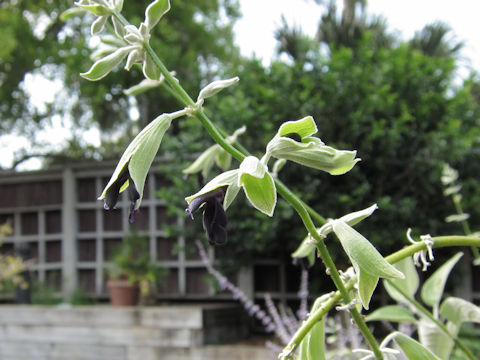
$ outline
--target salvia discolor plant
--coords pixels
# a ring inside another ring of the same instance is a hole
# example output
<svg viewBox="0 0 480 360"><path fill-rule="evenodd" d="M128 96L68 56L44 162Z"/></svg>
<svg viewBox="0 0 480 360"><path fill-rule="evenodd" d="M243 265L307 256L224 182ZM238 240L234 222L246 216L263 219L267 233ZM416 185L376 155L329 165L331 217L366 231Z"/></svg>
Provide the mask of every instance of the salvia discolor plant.
<svg viewBox="0 0 480 360"><path fill-rule="evenodd" d="M335 176L347 174L360 161L355 150L338 150L326 144L317 135L317 126L312 116L286 120L265 146L265 151L262 157L252 156L238 144L238 138L247 130L242 127L226 138L203 110L204 103L209 97L219 94L223 88L235 85L240 79L234 76L230 79L214 81L203 88L195 100L183 89L181 81L167 68L150 44L151 33L170 9L170 0L155 0L146 7L144 21L138 26L132 25L122 14L123 0L78 0L75 7L63 13L63 19L86 11L97 16L91 26L91 33L102 37L107 32L116 37L115 46L94 61L92 67L80 75L87 80L99 81L121 64L127 72L134 66L140 66L145 77L144 81L125 92L132 95L159 87L167 90L181 102L179 111L159 115L135 137L125 151L99 199L104 201L106 211L114 208L120 193L126 190L131 203L129 220L133 222L142 200L145 180L150 167L172 122L187 117L196 117L216 143L199 156L184 172L188 174L200 173L206 178L215 164L224 171L213 178L194 194L186 196L186 213L192 218L201 212L206 238L213 245L227 243L228 226L227 213L229 206L233 206L238 193L242 191L253 208L269 217L274 216L278 195L292 206L304 224L306 236L292 256L303 259L313 266L320 259L338 291L323 295L314 300L307 317L299 325L279 354L279 359L326 359L325 334L324 328L326 315L332 311L347 311L363 336L368 348L353 349L351 358L374 359L443 359L448 357L454 346L468 359L476 358L458 337L458 329L463 321L480 322L480 309L463 299L448 298L439 306L444 287L427 287L424 303L434 308L432 313L414 299L418 279L410 261L412 255L425 269L433 258L433 248L448 246L480 246L480 238L471 235L438 237L422 236L418 242L407 236L413 243L393 254L384 258L369 241L353 227L372 215L377 207L375 204L353 213L326 220L277 178L282 167L292 162ZM407 318L421 329L418 340L402 332L393 331L380 342L374 337L361 312L368 309L379 279L383 280L393 298L406 306L382 311L381 320L400 322ZM329 253L327 243L336 239L339 241L351 263L351 268L343 273L337 269ZM430 284L444 283L455 259L445 264L446 268L434 277Z"/></svg>

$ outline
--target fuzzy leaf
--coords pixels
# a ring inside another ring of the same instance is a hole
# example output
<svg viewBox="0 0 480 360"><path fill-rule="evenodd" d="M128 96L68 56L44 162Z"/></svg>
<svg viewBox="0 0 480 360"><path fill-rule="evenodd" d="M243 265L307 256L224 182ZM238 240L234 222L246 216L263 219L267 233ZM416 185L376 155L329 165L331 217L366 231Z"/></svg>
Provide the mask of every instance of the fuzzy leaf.
<svg viewBox="0 0 480 360"><path fill-rule="evenodd" d="M366 218L372 215L374 211L378 208L377 204L373 204L373 205L365 209L359 211L353 212L341 217L340 220L344 221L346 223L351 226L353 226L357 224Z"/></svg>
<svg viewBox="0 0 480 360"><path fill-rule="evenodd" d="M124 35L125 37L126 32L124 28L124 25L120 23L120 22L116 17L112 17L112 22L114 26L114 30L116 34L119 38L123 38Z"/></svg>
<svg viewBox="0 0 480 360"><path fill-rule="evenodd" d="M455 265L463 255L463 253L459 252L447 261L434 272L425 282L422 288L421 293L421 297L424 303L430 306L434 307L438 307L440 300L443 295L445 284L451 271Z"/></svg>
<svg viewBox="0 0 480 360"><path fill-rule="evenodd" d="M213 165L216 155L223 149L217 144L210 147L201 154L190 166L183 170L183 173L188 174L193 174L201 171L203 176L207 177L210 170Z"/></svg>
<svg viewBox="0 0 480 360"><path fill-rule="evenodd" d="M307 360L325 360L325 317L322 317L322 319L312 327L311 331L308 334L306 338L307 340L306 345L307 349L306 353L307 357Z"/></svg>
<svg viewBox="0 0 480 360"><path fill-rule="evenodd" d="M302 242L298 248L290 255L294 258L300 258L309 256L315 249L316 246L312 243L308 235Z"/></svg>
<svg viewBox="0 0 480 360"><path fill-rule="evenodd" d="M314 120L312 116L308 116L304 118L296 121L289 121L282 124L279 129L278 134L279 136L283 136L294 133L299 135L301 139L316 133L317 131L317 127Z"/></svg>
<svg viewBox="0 0 480 360"><path fill-rule="evenodd" d="M223 170L225 171L226 170L230 167L231 163L232 157L229 153L222 148L221 151L218 152L215 158L215 161L218 166Z"/></svg>
<svg viewBox="0 0 480 360"><path fill-rule="evenodd" d="M60 16L60 20L64 22L69 19L76 16L83 15L86 11L85 9L77 7L73 7L64 11Z"/></svg>
<svg viewBox="0 0 480 360"><path fill-rule="evenodd" d="M368 310L370 301L374 291L378 283L379 276L370 274L368 273L357 265L353 264L356 273L358 278L358 293L363 307Z"/></svg>
<svg viewBox="0 0 480 360"><path fill-rule="evenodd" d="M98 16L111 15L112 11L107 7L106 6L97 4L98 5L83 5L78 3L74 3L78 6Z"/></svg>
<svg viewBox="0 0 480 360"><path fill-rule="evenodd" d="M151 30L159 21L170 9L170 0L156 0L149 5L146 10L145 15L145 20L147 28Z"/></svg>
<svg viewBox="0 0 480 360"><path fill-rule="evenodd" d="M447 359L449 358L454 345L454 340L435 324L428 319L424 318L418 323L418 335L421 343L441 359ZM451 334L455 337L458 329L450 323L448 327Z"/></svg>
<svg viewBox="0 0 480 360"><path fill-rule="evenodd" d="M392 334L395 341L401 349L403 353L404 353L408 360L441 360L429 350L417 341L408 336L404 334L399 332L394 332L396 333Z"/></svg>
<svg viewBox="0 0 480 360"><path fill-rule="evenodd" d="M360 159L356 158L356 151L352 151L338 150L325 145L317 138L309 137L303 140L304 142L299 142L293 139L285 137L276 137L267 145L267 151L273 156L280 159L284 159L298 163L305 166L328 172L332 175L340 175L350 171L353 167Z"/></svg>
<svg viewBox="0 0 480 360"><path fill-rule="evenodd" d="M409 309L402 306L394 305L390 305L379 308L366 316L366 321L381 321L402 322L406 322L415 323L416 321Z"/></svg>
<svg viewBox="0 0 480 360"><path fill-rule="evenodd" d="M386 278L404 278L403 274L386 261L369 241L359 233L343 221L339 220L332 221L333 230L340 241L355 270L358 280L358 290L361 302L366 310L369 306L369 302L378 282L379 277Z"/></svg>
<svg viewBox="0 0 480 360"><path fill-rule="evenodd" d="M188 204L194 199L200 196L210 192L214 190L224 186L228 186L224 201L224 210L229 206L225 206L228 197L228 205L232 202L238 192L235 188L240 189L237 184L238 182L238 169L234 169L223 173L217 176L209 182L199 191L193 195L185 198ZM233 186L234 188L233 190L228 190Z"/></svg>
<svg viewBox="0 0 480 360"><path fill-rule="evenodd" d="M84 78L91 81L96 81L101 79L107 75L111 71L119 64L120 64L127 55L132 49L132 47L128 46L117 49L115 52L114 52L99 60L94 63L90 69L87 72L79 74Z"/></svg>
<svg viewBox="0 0 480 360"><path fill-rule="evenodd" d="M91 28L91 35L94 35L100 33L104 28L105 24L108 19L108 16L100 16L92 23Z"/></svg>
<svg viewBox="0 0 480 360"><path fill-rule="evenodd" d="M143 195L143 191L146 177L154 158L157 153L164 135L170 126L172 119L169 114L162 114L145 127L131 142L123 154L110 180L99 199L104 199L109 188L117 179L124 168L128 165L129 174L134 183L136 189L140 196L136 204L135 210L139 208ZM126 186L122 187L121 191L125 190Z"/></svg>
<svg viewBox="0 0 480 360"><path fill-rule="evenodd" d="M269 216L273 216L274 210L276 205L277 197L276 189L274 181L271 175L267 172L265 172L263 178L256 177L247 173L242 173L240 176L240 181L248 200L256 209Z"/></svg>
<svg viewBox="0 0 480 360"><path fill-rule="evenodd" d="M440 314L450 321L458 326L464 322L469 322L480 323L480 308L474 304L461 298L453 297L449 297L445 300L444 300L440 308Z"/></svg>
<svg viewBox="0 0 480 360"><path fill-rule="evenodd" d="M262 179L267 171L265 165L260 162L259 159L253 156L247 156L242 162L239 168L240 172L240 176L243 174L248 174L254 177ZM241 179L239 176L239 184L240 186Z"/></svg>
<svg viewBox="0 0 480 360"><path fill-rule="evenodd" d="M411 297L413 297L418 289L419 283L419 279L417 271L411 257L408 257L404 259L393 265L396 268L400 271L405 275L405 279L392 279L383 282L385 288L388 294L395 300L400 303L406 303L404 296L391 286L389 284L390 280L392 282L405 292L405 293Z"/></svg>
<svg viewBox="0 0 480 360"><path fill-rule="evenodd" d="M341 242L342 246L352 262L357 264L364 271L372 275L385 278L404 278L404 275L392 266L389 262L385 260L372 244L364 237L350 226L343 221L339 220L334 220L332 223L334 232Z"/></svg>
<svg viewBox="0 0 480 360"><path fill-rule="evenodd" d="M160 75L161 75L160 71L152 59L147 53L145 57L143 64L143 72L145 77L151 80L157 81L160 79Z"/></svg>
<svg viewBox="0 0 480 360"><path fill-rule="evenodd" d="M233 85L239 81L238 77L227 79L214 81L203 88L200 92L198 96L197 102L201 102L205 99L210 97L216 94L225 88Z"/></svg>
<svg viewBox="0 0 480 360"><path fill-rule="evenodd" d="M135 96L140 94L148 90L159 86L162 82L162 80L156 80L158 81L147 79L143 79L140 83L129 88L122 92L126 95L131 95Z"/></svg>
<svg viewBox="0 0 480 360"><path fill-rule="evenodd" d="M357 224L369 216L379 207L375 204L362 210L348 214L339 219L349 224L347 225L353 226ZM302 242L295 252L290 255L294 258L299 258L308 256L312 253L315 248L315 245L309 241L309 236L306 236ZM318 233L324 236L328 235L332 230L331 224L316 229Z"/></svg>

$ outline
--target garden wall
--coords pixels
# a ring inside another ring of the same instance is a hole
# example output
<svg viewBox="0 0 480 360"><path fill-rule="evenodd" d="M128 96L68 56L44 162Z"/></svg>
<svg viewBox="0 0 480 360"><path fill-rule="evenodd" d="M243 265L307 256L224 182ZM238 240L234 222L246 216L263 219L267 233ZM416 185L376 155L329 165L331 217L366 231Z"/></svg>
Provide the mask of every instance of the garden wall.
<svg viewBox="0 0 480 360"><path fill-rule="evenodd" d="M0 359L5 360L196 360L202 359L261 360L272 358L272 353L261 346L227 345L233 341L245 338L248 333L243 310L237 306L221 305L142 307L122 307L100 306L68 307L27 306L5 305L0 307Z"/></svg>

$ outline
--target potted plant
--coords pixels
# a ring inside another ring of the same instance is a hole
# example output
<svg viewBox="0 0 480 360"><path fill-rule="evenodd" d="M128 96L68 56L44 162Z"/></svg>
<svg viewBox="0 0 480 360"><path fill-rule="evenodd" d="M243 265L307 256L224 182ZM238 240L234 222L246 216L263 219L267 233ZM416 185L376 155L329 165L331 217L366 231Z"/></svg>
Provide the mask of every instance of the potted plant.
<svg viewBox="0 0 480 360"><path fill-rule="evenodd" d="M113 264L108 270L109 279L107 283L111 304L115 306L134 306L138 304L139 300L144 304L148 302L152 302L153 290L153 284L163 275L164 270L153 264L150 260L150 256L148 248L148 239L144 236L139 235L136 231L132 231L129 235L125 237L123 242L116 250L113 257Z"/></svg>

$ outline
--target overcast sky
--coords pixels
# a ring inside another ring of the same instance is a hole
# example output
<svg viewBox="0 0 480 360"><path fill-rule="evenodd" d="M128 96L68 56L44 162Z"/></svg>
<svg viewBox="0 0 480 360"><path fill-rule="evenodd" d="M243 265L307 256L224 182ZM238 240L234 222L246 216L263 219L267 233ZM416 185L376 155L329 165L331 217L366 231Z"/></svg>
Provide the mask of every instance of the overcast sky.
<svg viewBox="0 0 480 360"><path fill-rule="evenodd" d="M480 26L478 20L480 12L480 0L367 0L367 14L381 15L386 18L390 30L399 34L405 39L409 39L425 25L437 21L442 21L450 25L456 35L457 40L463 41L465 45L462 55L472 61L472 66L476 69L480 69L480 46L479 41ZM243 17L236 25L237 41L245 55L255 54L267 63L274 53L276 43L273 34L276 27L281 24L280 20L283 13L289 24L300 25L305 33L312 36L316 33L318 22L325 7L317 5L313 0L241 0L241 6ZM340 10L344 1L337 0Z"/></svg>
<svg viewBox="0 0 480 360"><path fill-rule="evenodd" d="M383 15L387 20L390 30L395 31L405 39L409 39L426 24L436 21L442 21L450 25L456 35L456 39L465 42L461 64L464 69L470 67L480 70L480 48L479 39L480 27L477 19L480 13L480 0L368 0L368 14ZM300 25L305 34L314 36L317 28L318 22L325 7L316 5L313 0L241 0L241 9L244 17L235 25L236 39L244 55L249 56L254 54L268 64L274 53L276 44L274 37L274 31L281 23L281 16L284 15L290 25ZM28 139L10 135L0 137L0 149L2 153L0 160L0 166L10 166L12 162L15 152L22 148L28 148L29 143ZM61 146L66 136L70 135L71 129L58 119L54 120L54 128L45 129L38 134L39 138L57 139L53 146ZM26 79L26 87L33 89L37 88L44 89L48 87L53 90L61 87L59 82L50 83L44 79L35 80L30 77ZM42 101L40 95L54 97L55 91L44 92L40 91L33 91L32 98L37 104ZM32 160L23 164L22 169L31 169L41 167L41 162L37 160ZM91 128L89 142L93 144L99 144L98 130ZM337 0L340 10L343 1Z"/></svg>

